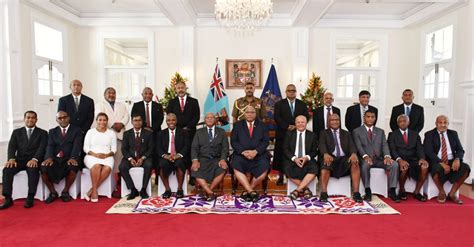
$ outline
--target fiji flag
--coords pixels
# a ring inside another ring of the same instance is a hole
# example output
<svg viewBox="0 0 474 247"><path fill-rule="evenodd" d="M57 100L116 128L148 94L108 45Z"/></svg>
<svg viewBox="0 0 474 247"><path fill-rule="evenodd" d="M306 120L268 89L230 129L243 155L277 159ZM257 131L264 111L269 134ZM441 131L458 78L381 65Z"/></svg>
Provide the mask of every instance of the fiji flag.
<svg viewBox="0 0 474 247"><path fill-rule="evenodd" d="M218 64L216 64L214 73L213 78L210 84L210 89L205 102L204 107L204 115L210 112L215 113L218 118L218 125L227 131L231 130L230 129L228 110L229 108L228 97L225 91Z"/></svg>
<svg viewBox="0 0 474 247"><path fill-rule="evenodd" d="M273 120L274 116L273 117L275 103L282 99L281 93L275 68L273 64L272 63L268 77L263 90L262 93L261 98L266 108L268 118ZM267 129L272 130L276 129L274 125L268 125Z"/></svg>

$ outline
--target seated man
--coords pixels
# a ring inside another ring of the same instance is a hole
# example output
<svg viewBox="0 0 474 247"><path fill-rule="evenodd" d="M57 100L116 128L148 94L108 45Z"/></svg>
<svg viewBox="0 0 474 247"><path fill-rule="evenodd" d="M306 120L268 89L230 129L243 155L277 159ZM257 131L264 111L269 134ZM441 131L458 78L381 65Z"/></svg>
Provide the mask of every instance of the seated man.
<svg viewBox="0 0 474 247"><path fill-rule="evenodd" d="M159 158L160 177L166 189L166 190L161 196L166 199L172 196L168 178L172 172L177 172L178 187L176 195L176 198L181 198L185 196L182 188L186 169L186 163L184 157L188 154L189 150L188 137L187 139L186 131L176 126L177 120L176 115L172 113L168 113L166 117L166 123L168 127L160 132L155 145L156 147L156 153Z"/></svg>
<svg viewBox="0 0 474 247"><path fill-rule="evenodd" d="M127 200L132 200L139 194L130 175L130 169L134 167L143 167L144 170L143 177L142 187L140 191L140 197L143 199L150 197L147 193L147 186L151 176L151 171L153 167L153 161L152 157L154 145L153 132L146 129L142 128L142 118L140 114L134 114L132 117L132 122L133 128L124 132L122 144L122 150L123 158L119 167L120 172L130 192L131 193L127 196Z"/></svg>
<svg viewBox="0 0 474 247"><path fill-rule="evenodd" d="M321 181L321 192L320 201L327 202L328 199L327 188L330 176L338 178L351 174L352 187L354 191L353 194L353 200L359 203L363 202L359 189L360 179L360 174L359 161L357 155L357 150L353 141L351 134L347 131L340 128L341 124L340 117L337 113L335 113L328 116L329 128L326 129L320 132L319 146L321 157L321 173L320 177Z"/></svg>
<svg viewBox="0 0 474 247"><path fill-rule="evenodd" d="M300 115L295 118L295 130L288 131L285 138L283 151L284 153L283 167L286 175L293 183L297 185L297 188L291 192L290 197L295 201L302 193L305 199L309 199L313 196L312 191L307 187L310 182L314 180L318 172L317 164L315 158L317 154L317 139L315 134L311 131L306 129L307 121L306 117L304 115Z"/></svg>
<svg viewBox="0 0 474 247"><path fill-rule="evenodd" d="M370 109L364 113L364 125L357 128L352 132L354 141L359 154L363 158L361 168L362 178L365 188L365 193L364 200L371 201L372 195L370 185L370 168L381 168L389 172L389 197L396 202L401 202L396 193L399 171L398 170L398 163L391 158L389 147L383 130L374 126L376 119L376 113Z"/></svg>
<svg viewBox="0 0 474 247"><path fill-rule="evenodd" d="M428 163L425 159L425 155L421 141L421 139L417 131L408 129L409 123L410 121L408 115L402 114L397 117L397 125L399 129L390 133L388 137L388 141L392 157L398 162L400 169L400 173L399 186L400 184L399 196L401 200L407 200L407 197L405 189L405 183L408 177L409 176L417 181L415 189L413 193L415 198L420 201L424 202L428 199L419 192L426 179L428 174Z"/></svg>
<svg viewBox="0 0 474 247"><path fill-rule="evenodd" d="M241 197L243 200L257 202L259 198L259 194L254 188L264 180L270 167L268 154L266 149L269 143L269 137L264 123L257 119L256 118L257 115L254 107L247 105L245 112L245 119L239 121L234 124L231 139L231 144L234 151L231 166L237 179L244 188ZM251 183L248 181L246 174L250 172L254 178Z"/></svg>
<svg viewBox="0 0 474 247"><path fill-rule="evenodd" d="M463 162L464 151L456 131L448 129L449 121L447 117L443 115L441 115L436 118L436 128L425 133L424 146L424 150L429 162L432 177L439 191L438 202L443 203L448 199L458 204L463 204L463 201L455 196L456 193L462 184L470 174L470 166ZM447 196L444 190L443 185L448 179L453 185Z"/></svg>
<svg viewBox="0 0 474 247"><path fill-rule="evenodd" d="M46 131L37 127L36 128L37 114L33 111L27 111L24 115L24 120L25 126L14 130L10 138L8 146L8 159L3 170L3 195L5 198L4 203L0 205L0 209L6 209L13 205L12 194L13 179L16 174L22 170L26 170L28 177L28 194L24 206L26 208L31 208L34 203L34 197L36 193L39 180L39 169L38 165L43 159L48 139Z"/></svg>
<svg viewBox="0 0 474 247"><path fill-rule="evenodd" d="M79 168L79 164L83 146L83 138L82 131L80 128L70 124L70 117L65 111L59 111L56 115L56 122L60 125L49 130L48 143L46 151L45 159L41 166L42 178L50 193L45 202L47 204L51 203L59 197L53 183L58 183L64 178L66 177L65 186L61 194L61 198L63 202L68 202L73 199L69 193L70 186L74 183Z"/></svg>
<svg viewBox="0 0 474 247"><path fill-rule="evenodd" d="M227 137L224 129L216 127L216 116L212 113L206 113L205 120L206 127L197 130L192 143L191 150L192 165L191 168L191 176L196 178L196 182L201 186L206 193L205 198L209 201L214 201L217 197L213 190L224 178L227 168L228 168L226 160L228 156L229 148L228 138ZM210 188L208 185L210 183Z"/></svg>

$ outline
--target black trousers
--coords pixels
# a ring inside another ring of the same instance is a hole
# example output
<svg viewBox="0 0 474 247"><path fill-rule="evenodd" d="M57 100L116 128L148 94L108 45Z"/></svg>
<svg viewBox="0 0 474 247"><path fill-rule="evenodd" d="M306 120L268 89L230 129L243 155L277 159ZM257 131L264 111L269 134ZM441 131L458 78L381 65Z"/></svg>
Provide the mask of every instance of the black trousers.
<svg viewBox="0 0 474 247"><path fill-rule="evenodd" d="M123 158L119 166L120 173L124 180L128 189L133 190L131 189L136 189L135 187L129 171L133 167L129 161ZM153 167L153 162L151 158L148 158L143 162L141 167L145 168L144 169L142 188L142 190L146 190L148 183L149 180L151 176L151 171Z"/></svg>
<svg viewBox="0 0 474 247"><path fill-rule="evenodd" d="M17 166L8 168L6 166L3 170L3 195L6 197L11 197L12 195L13 179L16 174L22 170L26 170L28 177L28 197L33 198L36 193L40 175L39 171L41 170L39 168L42 162L38 161L38 167L32 168L26 166L29 160L17 160Z"/></svg>

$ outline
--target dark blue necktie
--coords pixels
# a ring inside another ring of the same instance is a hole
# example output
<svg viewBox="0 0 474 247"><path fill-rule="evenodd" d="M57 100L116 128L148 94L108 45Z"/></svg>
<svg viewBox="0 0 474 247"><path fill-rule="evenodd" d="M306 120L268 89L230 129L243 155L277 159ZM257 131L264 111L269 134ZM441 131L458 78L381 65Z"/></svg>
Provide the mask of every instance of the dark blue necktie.
<svg viewBox="0 0 474 247"><path fill-rule="evenodd" d="M213 139L213 137L212 128L209 128L208 131L208 135L209 141L210 143Z"/></svg>
<svg viewBox="0 0 474 247"><path fill-rule="evenodd" d="M407 106L406 109L406 115L409 116L410 114L410 107Z"/></svg>

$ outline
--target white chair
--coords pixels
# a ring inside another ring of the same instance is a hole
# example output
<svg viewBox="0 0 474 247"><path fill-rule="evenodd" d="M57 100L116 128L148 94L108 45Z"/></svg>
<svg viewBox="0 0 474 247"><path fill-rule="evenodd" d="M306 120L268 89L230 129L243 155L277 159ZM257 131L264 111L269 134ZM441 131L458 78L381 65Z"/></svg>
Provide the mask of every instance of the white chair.
<svg viewBox="0 0 474 247"><path fill-rule="evenodd" d="M115 182L113 176L113 172L111 172L109 176L107 178L98 188L98 192L99 196L105 196L109 198L113 197L112 196L112 192L114 191L115 187ZM81 199L84 199L86 194L92 186L90 174L90 170L86 168L85 167L82 171L81 178Z"/></svg>
<svg viewBox="0 0 474 247"><path fill-rule="evenodd" d="M70 196L74 199L77 199L80 192L81 186L80 173L82 172L78 171L76 175L76 178L70 188L69 191ZM54 187L57 192L61 195L61 193L65 186L65 178L58 183L60 184L54 184ZM50 192L46 185L44 186L44 190L45 198L47 198L48 197Z"/></svg>
<svg viewBox="0 0 474 247"><path fill-rule="evenodd" d="M176 192L178 187L177 175L175 173L171 173L168 178L169 183L171 191L174 192ZM189 174L186 173L182 188L183 188L183 192L185 196L188 195L188 191L187 186L189 179ZM161 179L159 179L158 184L158 196L161 196L165 191L166 190L164 185Z"/></svg>
<svg viewBox="0 0 474 247"><path fill-rule="evenodd" d="M288 179L287 182L287 195L290 195L297 187L297 185L290 180L292 179ZM315 178L309 183L307 187L310 189L314 196L317 192L316 188L317 184L317 178Z"/></svg>
<svg viewBox="0 0 474 247"><path fill-rule="evenodd" d="M423 189L424 193L427 197L428 201L429 200L434 197L437 197L439 192L439 191L435 183L434 182L433 178L429 175L427 181L428 179L428 182L424 184L424 188ZM443 187L445 191L447 195L451 189L453 185L450 181L446 181L443 186ZM456 197L459 197L459 190L455 193Z"/></svg>
<svg viewBox="0 0 474 247"><path fill-rule="evenodd" d="M328 195L343 195L347 197L351 197L351 177L349 176L346 176L338 178L330 177L328 182L327 191Z"/></svg>
<svg viewBox="0 0 474 247"><path fill-rule="evenodd" d="M13 200L24 198L27 198L28 194L28 178L27 173L24 169L15 175L13 180L12 197ZM39 200L42 201L44 200L44 185L40 175L39 181L37 187L37 191L34 197L34 198Z"/></svg>
<svg viewBox="0 0 474 247"><path fill-rule="evenodd" d="M380 168L371 168L370 171L370 182L371 186L370 187L373 194L383 195L386 199L388 195L388 180L385 169Z"/></svg>
<svg viewBox="0 0 474 247"><path fill-rule="evenodd" d="M139 192L142 188L142 183L143 179L144 169L143 167L132 167L129 171L131 177L135 187ZM125 181L122 176L121 181L121 196L123 197L129 194L131 192L130 191L127 187ZM147 189L147 193L150 197L151 195L151 178L148 182Z"/></svg>

